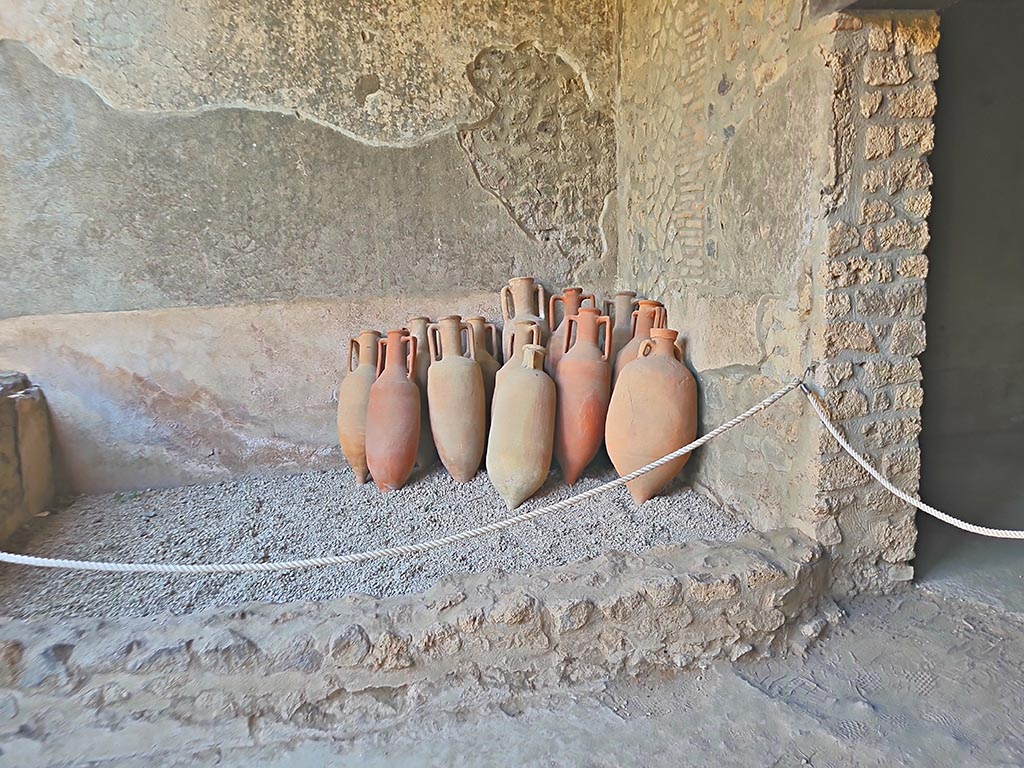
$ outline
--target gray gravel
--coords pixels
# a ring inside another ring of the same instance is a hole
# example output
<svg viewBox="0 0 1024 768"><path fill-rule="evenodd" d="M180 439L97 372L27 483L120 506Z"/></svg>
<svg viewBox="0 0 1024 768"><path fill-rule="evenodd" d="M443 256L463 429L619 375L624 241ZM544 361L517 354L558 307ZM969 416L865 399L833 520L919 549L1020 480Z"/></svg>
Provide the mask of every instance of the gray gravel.
<svg viewBox="0 0 1024 768"><path fill-rule="evenodd" d="M55 557L117 561L213 562L268 561L357 551L432 538L510 515L484 473L462 486L438 468L396 492L382 494L371 484L356 486L348 469L272 478L252 478L212 485L79 497L70 507L30 522L8 544L12 551ZM447 573L495 569L517 571L569 563L613 550L640 551L656 544L697 539L731 541L751 527L689 488L679 487L637 509L624 489L610 492L566 512L418 557L284 573L216 576L176 576L86 573L0 566L0 614L13 617L178 614L251 601L278 602L333 599L356 591L381 596L422 592ZM554 472L542 491L520 509L555 502L615 477L609 467L583 479L570 490Z"/></svg>

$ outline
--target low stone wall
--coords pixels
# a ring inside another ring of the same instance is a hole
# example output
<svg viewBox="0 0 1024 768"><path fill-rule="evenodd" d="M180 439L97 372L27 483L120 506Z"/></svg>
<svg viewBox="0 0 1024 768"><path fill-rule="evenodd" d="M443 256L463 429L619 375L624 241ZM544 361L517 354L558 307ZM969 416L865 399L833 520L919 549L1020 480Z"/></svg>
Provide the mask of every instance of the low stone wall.
<svg viewBox="0 0 1024 768"><path fill-rule="evenodd" d="M251 743L266 729L278 726L323 729L373 699L377 706L435 684L554 684L699 666L716 659L738 660L805 648L839 615L818 603L828 574L822 548L794 530L747 536L734 543L690 543L652 549L640 555L609 554L573 565L521 574L486 573L446 578L425 594L380 600L359 595L324 603L245 606L176 618L0 621L0 699L5 757L21 765L57 762L74 757L75 744L90 743L112 758L173 737L176 748Z"/></svg>
<svg viewBox="0 0 1024 768"><path fill-rule="evenodd" d="M53 501L55 489L50 423L47 401L40 388L33 385L23 373L0 373L0 542L4 541L27 519L45 509Z"/></svg>

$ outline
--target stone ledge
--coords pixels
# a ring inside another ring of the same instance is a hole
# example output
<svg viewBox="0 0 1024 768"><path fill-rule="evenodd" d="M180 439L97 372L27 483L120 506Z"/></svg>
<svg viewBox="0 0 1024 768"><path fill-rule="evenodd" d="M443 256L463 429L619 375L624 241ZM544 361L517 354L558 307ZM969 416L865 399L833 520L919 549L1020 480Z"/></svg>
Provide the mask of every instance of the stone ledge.
<svg viewBox="0 0 1024 768"><path fill-rule="evenodd" d="M733 543L697 542L654 548L640 555L609 553L585 562L523 574L494 572L447 577L425 594L384 599L358 595L324 603L254 604L179 617L155 616L146 618L0 621L0 688L16 689L21 699L100 690L115 683L131 697L132 690L160 691L167 698L197 695L196 686L244 690L249 697L261 689L296 691L293 675L302 677L303 702L334 692L352 693L373 688L397 688L462 679L555 684L700 666L717 659L755 658L795 650L802 652L829 624L820 614L828 569L823 548L795 531L748 535Z"/></svg>

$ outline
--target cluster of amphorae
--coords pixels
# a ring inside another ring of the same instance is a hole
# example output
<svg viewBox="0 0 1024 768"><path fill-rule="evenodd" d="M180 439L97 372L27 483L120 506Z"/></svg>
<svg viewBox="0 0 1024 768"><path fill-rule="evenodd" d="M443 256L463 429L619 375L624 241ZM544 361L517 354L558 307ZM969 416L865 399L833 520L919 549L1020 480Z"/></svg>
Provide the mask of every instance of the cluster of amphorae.
<svg viewBox="0 0 1024 768"><path fill-rule="evenodd" d="M457 482L469 482L484 461L490 480L512 509L543 486L555 458L566 482L572 486L604 446L621 477L695 440L697 423L696 386L661 302L637 299L633 291L620 291L600 309L594 296L572 287L546 300L544 287L529 276L512 279L501 291L502 333L483 317L411 318L405 327L385 334L370 329L350 340L348 372L339 389L338 426L340 445L360 484L370 476L384 492L402 487L416 467L427 468L438 458ZM634 500L640 504L656 495L677 475L689 458L688 454L627 483ZM562 307L560 322L555 322L559 303Z"/></svg>

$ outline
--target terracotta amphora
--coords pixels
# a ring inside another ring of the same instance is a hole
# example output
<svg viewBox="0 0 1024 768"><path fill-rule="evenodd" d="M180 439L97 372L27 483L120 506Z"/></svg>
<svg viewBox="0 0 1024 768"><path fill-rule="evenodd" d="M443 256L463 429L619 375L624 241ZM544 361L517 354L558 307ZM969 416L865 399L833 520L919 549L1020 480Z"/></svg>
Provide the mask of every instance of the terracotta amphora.
<svg viewBox="0 0 1024 768"><path fill-rule="evenodd" d="M541 344L546 344L550 331L547 318L545 316L547 306L544 287L532 277L517 277L511 279L508 284L501 289L500 297L503 319L502 342L502 353L506 361L508 360L512 334L516 322L525 320L535 322L541 330Z"/></svg>
<svg viewBox="0 0 1024 768"><path fill-rule="evenodd" d="M338 397L337 423L340 446L346 459L354 471L356 484L364 484L368 476L366 457L366 418L371 386L377 377L378 343L381 334L373 329L362 332L357 338L350 339L348 353L348 371L339 388ZM358 356L358 366L353 369L353 363Z"/></svg>
<svg viewBox="0 0 1024 768"><path fill-rule="evenodd" d="M628 290L615 292L613 299L604 301L604 314L613 318L613 339L611 347L611 359L613 364L622 348L629 342L632 332L632 313L637 302L635 291Z"/></svg>
<svg viewBox="0 0 1024 768"><path fill-rule="evenodd" d="M652 328L666 328L667 321L666 310L660 302L646 299L638 301L638 309L633 312L631 318L631 338L622 348L614 360L612 386L617 386L617 381L624 367L637 359L640 347L644 341L650 338L650 332Z"/></svg>
<svg viewBox="0 0 1024 768"><path fill-rule="evenodd" d="M420 429L420 393L414 379L417 357L417 339L409 335L406 329L388 331L387 338L379 340L378 377L371 388L367 416L367 436L366 441L367 461L371 476L380 490L389 491L401 488L409 478L416 464Z"/></svg>
<svg viewBox="0 0 1024 768"><path fill-rule="evenodd" d="M487 322L485 318L478 316L466 318L465 322L469 325L473 334L477 362L480 366L483 377L485 393L485 407L489 418L495 384L495 376L502 366L496 356L499 356L497 330L494 324Z"/></svg>
<svg viewBox="0 0 1024 768"><path fill-rule="evenodd" d="M568 318L569 326L563 343L566 350L554 376L557 392L557 408L554 453L566 483L570 485L574 484L599 451L604 439L605 423L611 390L611 375L610 352L612 335L611 320L597 309L584 307L574 316ZM599 345L600 331L603 325L605 332L603 348ZM575 329L575 344L572 336Z"/></svg>
<svg viewBox="0 0 1024 768"><path fill-rule="evenodd" d="M496 376L496 383L500 381L507 371L519 368L522 364L523 349L528 344L541 345L542 334L540 329L535 322L528 320L521 320L515 323L511 338L511 348L506 357L506 361Z"/></svg>
<svg viewBox="0 0 1024 768"><path fill-rule="evenodd" d="M549 474L552 459L556 402L555 382L543 371L544 346L528 344L522 348L522 365L508 371L497 384L492 414L492 420L487 449L486 466L489 478L510 509L514 509L541 488Z"/></svg>
<svg viewBox="0 0 1024 768"><path fill-rule="evenodd" d="M563 319L553 330L548 345L548 352L545 363L545 370L554 378L564 350L569 317L576 315L586 301L590 301L590 307L596 307L596 300L593 294L585 294L582 288L575 287L564 289L562 294L551 295L549 302L548 320L553 326L556 319L556 307L559 302L563 305Z"/></svg>
<svg viewBox="0 0 1024 768"><path fill-rule="evenodd" d="M421 423L419 444L416 465L421 470L431 467L437 461L437 454L430 426L427 396L427 377L431 359L428 353L429 349L427 334L430 321L428 317L414 317L409 320L406 327L411 337L416 339L417 354L415 368L413 369L414 379L420 391L421 403Z"/></svg>
<svg viewBox="0 0 1024 768"><path fill-rule="evenodd" d="M433 437L441 462L457 482L467 482L473 478L483 459L486 436L486 410L484 382L481 368L476 361L475 338L469 326L458 316L448 316L429 326L428 337L432 361L428 371L428 401ZM464 331L468 356L464 355L463 338Z"/></svg>
<svg viewBox="0 0 1024 768"><path fill-rule="evenodd" d="M683 361L683 353L675 344L678 333L672 329L651 329L651 338L641 344L637 360L624 368L612 395L607 417L606 432L607 451L619 475L624 476L674 451L697 438L697 392L695 379ZM658 494L678 474L689 458L688 454L627 483L635 502L641 504Z"/></svg>

